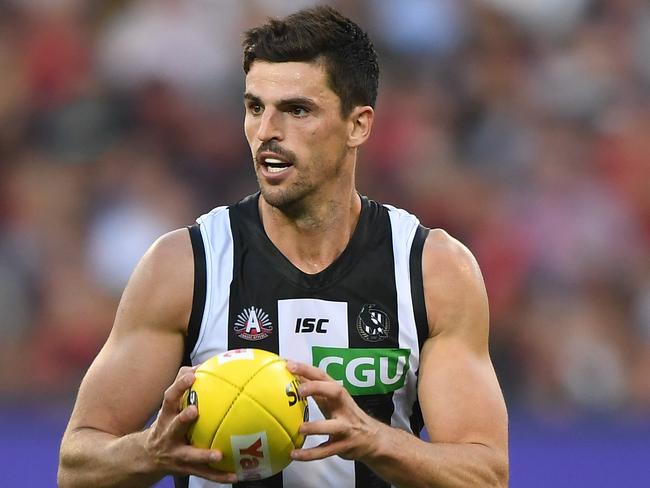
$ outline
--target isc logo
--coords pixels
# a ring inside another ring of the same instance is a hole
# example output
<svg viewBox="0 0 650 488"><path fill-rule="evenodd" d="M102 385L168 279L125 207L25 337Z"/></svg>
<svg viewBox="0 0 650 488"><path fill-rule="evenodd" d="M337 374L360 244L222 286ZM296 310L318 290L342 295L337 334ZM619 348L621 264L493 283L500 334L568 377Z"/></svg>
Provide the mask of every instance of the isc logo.
<svg viewBox="0 0 650 488"><path fill-rule="evenodd" d="M326 326L329 322L329 319L303 318L297 318L295 328L295 333L308 333L315 332L321 334L327 333Z"/></svg>

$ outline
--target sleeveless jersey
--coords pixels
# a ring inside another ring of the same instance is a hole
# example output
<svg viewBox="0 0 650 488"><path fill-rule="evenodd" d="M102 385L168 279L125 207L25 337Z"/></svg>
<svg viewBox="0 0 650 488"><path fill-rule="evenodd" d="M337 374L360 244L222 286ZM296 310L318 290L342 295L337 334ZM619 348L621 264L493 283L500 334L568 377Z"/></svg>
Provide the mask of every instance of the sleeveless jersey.
<svg viewBox="0 0 650 488"><path fill-rule="evenodd" d="M190 229L195 265L194 296L186 343L185 364L200 364L212 356L230 349L253 347L275 352L282 357L318 366L344 385L361 408L371 416L389 425L419 435L423 423L416 392L420 350L428 333L422 281L422 249L428 232L414 216L402 210L361 197L362 205L358 223L345 250L329 267L316 274L306 274L291 264L265 234L259 214L257 193L230 207L219 207L200 217ZM280 473L265 480L236 483L236 487L293 488L317 487L366 488L390 486L362 463L333 456L323 460L292 463ZM176 487L211 488L227 486L190 476L176 478ZM310 420L323 419L322 414L313 399L308 398ZM327 436L307 436L304 447L315 446L327 440Z"/></svg>

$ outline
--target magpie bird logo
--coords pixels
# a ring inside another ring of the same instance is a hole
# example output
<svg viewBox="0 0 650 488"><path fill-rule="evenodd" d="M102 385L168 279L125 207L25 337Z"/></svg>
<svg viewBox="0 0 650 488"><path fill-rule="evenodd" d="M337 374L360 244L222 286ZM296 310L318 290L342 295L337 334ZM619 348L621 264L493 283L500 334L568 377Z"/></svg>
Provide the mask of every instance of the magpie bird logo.
<svg viewBox="0 0 650 488"><path fill-rule="evenodd" d="M357 319L357 329L361 337L365 340L371 342L377 342L381 340L387 339L390 328L390 320L387 314L375 304L367 304L362 307Z"/></svg>

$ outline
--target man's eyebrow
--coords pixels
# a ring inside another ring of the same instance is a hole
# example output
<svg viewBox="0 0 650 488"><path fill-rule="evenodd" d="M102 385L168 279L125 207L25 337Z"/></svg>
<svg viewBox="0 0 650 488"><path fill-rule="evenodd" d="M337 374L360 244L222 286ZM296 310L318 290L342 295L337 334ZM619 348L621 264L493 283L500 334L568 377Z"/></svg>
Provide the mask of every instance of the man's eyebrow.
<svg viewBox="0 0 650 488"><path fill-rule="evenodd" d="M261 104L261 99L258 97L248 92L247 91L244 95L244 100L248 100L256 103Z"/></svg>
<svg viewBox="0 0 650 488"><path fill-rule="evenodd" d="M319 106L314 100L308 97L298 96L279 100L277 104L278 107L286 107L300 105L312 108ZM261 105L263 104L260 98L252 93L246 92L244 95L244 100L250 101Z"/></svg>
<svg viewBox="0 0 650 488"><path fill-rule="evenodd" d="M303 106L310 108L317 107L317 103L311 98L298 96L280 100L277 105L280 107Z"/></svg>

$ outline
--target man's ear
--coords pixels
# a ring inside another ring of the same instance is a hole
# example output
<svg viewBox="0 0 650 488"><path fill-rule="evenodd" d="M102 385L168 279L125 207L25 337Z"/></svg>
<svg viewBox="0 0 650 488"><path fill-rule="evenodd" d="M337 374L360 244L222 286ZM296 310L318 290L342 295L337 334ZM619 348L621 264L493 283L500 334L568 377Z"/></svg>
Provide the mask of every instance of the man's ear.
<svg viewBox="0 0 650 488"><path fill-rule="evenodd" d="M368 106L356 106L352 111L348 118L349 120L349 124L348 147L352 148L356 148L362 145L367 140L370 135L374 118L374 111L372 107Z"/></svg>

